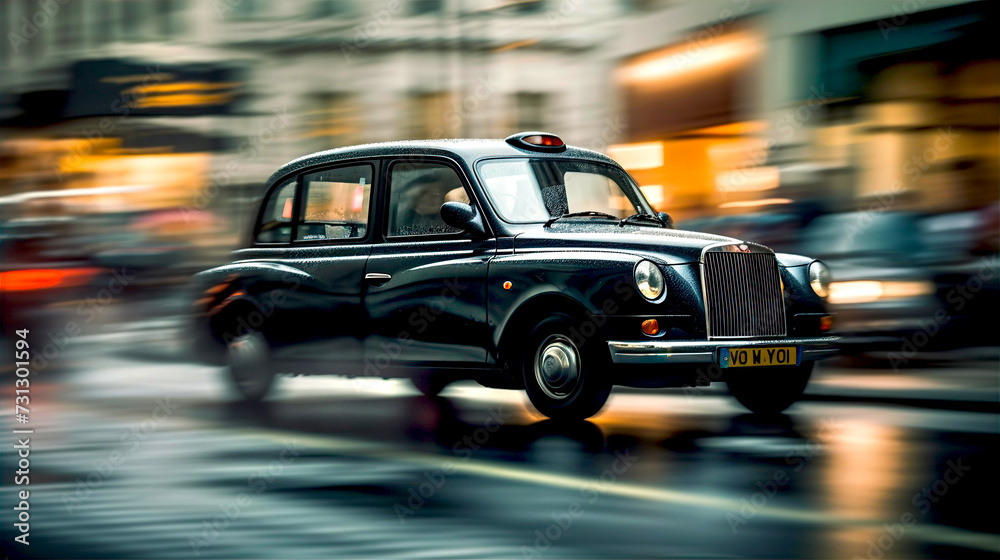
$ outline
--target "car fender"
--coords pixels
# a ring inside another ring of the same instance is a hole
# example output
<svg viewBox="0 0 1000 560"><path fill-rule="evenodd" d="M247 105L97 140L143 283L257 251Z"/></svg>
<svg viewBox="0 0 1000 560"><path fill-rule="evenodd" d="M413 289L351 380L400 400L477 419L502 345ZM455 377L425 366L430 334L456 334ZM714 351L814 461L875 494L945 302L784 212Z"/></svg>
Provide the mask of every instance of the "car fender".
<svg viewBox="0 0 1000 560"><path fill-rule="evenodd" d="M488 273L487 317L493 337L493 348L498 350L512 318L519 313L536 308L539 301L560 302L570 310L585 314L599 324L608 317L631 311L634 301L642 298L634 287L633 270L642 257L622 253L568 251L501 255L491 260Z"/></svg>
<svg viewBox="0 0 1000 560"><path fill-rule="evenodd" d="M229 311L245 305L247 310L245 320L253 327L272 313L275 305L282 303L290 294L320 281L294 267L269 261L242 261L210 269L195 275L191 285L192 321L196 356L208 361L217 363L222 342L213 330L212 321ZM255 310L260 316L250 316Z"/></svg>

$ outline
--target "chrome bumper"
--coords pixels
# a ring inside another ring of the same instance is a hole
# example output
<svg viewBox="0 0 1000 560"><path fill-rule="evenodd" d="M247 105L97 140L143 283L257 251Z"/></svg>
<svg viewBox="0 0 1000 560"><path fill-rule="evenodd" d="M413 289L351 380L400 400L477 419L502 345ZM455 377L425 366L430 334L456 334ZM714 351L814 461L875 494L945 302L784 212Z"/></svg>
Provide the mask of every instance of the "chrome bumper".
<svg viewBox="0 0 1000 560"><path fill-rule="evenodd" d="M801 348L801 361L812 361L836 355L838 336L811 338L785 338L750 340L656 340L632 342L616 341L608 342L612 360L615 364L662 364L685 363L716 363L718 359L718 351L722 348L752 348L782 346L796 346Z"/></svg>

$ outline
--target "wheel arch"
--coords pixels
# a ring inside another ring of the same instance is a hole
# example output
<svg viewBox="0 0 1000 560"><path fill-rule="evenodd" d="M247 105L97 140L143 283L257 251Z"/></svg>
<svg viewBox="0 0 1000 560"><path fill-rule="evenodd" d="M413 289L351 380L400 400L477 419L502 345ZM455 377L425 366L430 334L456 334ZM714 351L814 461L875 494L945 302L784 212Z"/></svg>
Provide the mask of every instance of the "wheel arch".
<svg viewBox="0 0 1000 560"><path fill-rule="evenodd" d="M233 263L203 272L195 276L192 312L192 329L195 355L201 360L215 364L221 364L225 358L226 334L236 336L236 331L241 327L240 318L245 324L244 328L254 328L267 334L265 320L257 322L255 312L266 318L276 303L275 298L267 296L276 291L293 292L315 279L299 270L279 263L261 262Z"/></svg>
<svg viewBox="0 0 1000 560"><path fill-rule="evenodd" d="M589 315L587 308L582 304L571 297L559 292L546 292L534 296L526 300L513 310L508 318L500 328L499 342L497 348L497 362L505 369L505 374L509 375L508 361L515 356L518 343L526 337L534 325L544 318L554 313L563 312L575 317L582 321L587 319ZM595 323L595 327L603 333L603 324Z"/></svg>

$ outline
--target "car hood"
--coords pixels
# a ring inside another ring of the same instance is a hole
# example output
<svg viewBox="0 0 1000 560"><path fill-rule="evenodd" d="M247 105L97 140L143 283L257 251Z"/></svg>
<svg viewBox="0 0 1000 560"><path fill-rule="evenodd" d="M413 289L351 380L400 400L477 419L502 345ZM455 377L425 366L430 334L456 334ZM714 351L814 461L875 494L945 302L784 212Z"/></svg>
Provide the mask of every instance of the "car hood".
<svg viewBox="0 0 1000 560"><path fill-rule="evenodd" d="M737 243L741 241L728 237L689 231L655 227L626 225L622 228L615 223L584 223L558 222L547 228L539 226L519 233L514 239L514 252L521 252L563 250L609 250L652 255L670 264L694 263L699 261L703 248L720 243Z"/></svg>

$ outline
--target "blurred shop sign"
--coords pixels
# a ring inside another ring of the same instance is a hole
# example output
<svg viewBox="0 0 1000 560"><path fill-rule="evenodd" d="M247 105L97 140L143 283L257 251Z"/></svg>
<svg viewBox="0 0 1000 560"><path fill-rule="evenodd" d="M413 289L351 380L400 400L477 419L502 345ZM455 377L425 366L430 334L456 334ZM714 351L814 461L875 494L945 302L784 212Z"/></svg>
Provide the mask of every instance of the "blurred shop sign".
<svg viewBox="0 0 1000 560"><path fill-rule="evenodd" d="M239 97L241 83L236 79L236 70L215 65L170 65L109 59L76 62L71 66L70 88L64 114L66 118L112 115L182 116L230 114Z"/></svg>

